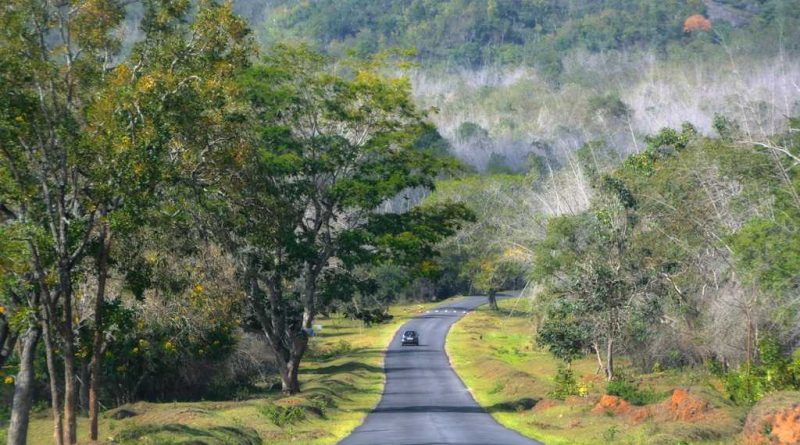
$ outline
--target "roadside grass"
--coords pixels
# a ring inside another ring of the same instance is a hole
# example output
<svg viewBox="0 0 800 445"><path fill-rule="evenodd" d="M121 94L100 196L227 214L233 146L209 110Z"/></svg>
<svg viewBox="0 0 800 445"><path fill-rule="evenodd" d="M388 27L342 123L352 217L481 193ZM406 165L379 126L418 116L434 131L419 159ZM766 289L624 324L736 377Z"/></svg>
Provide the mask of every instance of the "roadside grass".
<svg viewBox="0 0 800 445"><path fill-rule="evenodd" d="M364 418L379 401L384 383L383 352L397 329L406 321L438 303L395 305L389 311L395 317L388 323L365 327L359 322L338 317L317 319L324 328L312 340L312 353L301 365L301 395L286 397L275 391L247 400L158 403L138 402L103 413L99 427L101 443L156 445L200 444L213 445L233 444L250 445L266 444L275 445L293 444L322 445L335 444L363 422ZM52 420L48 409L34 414L29 431L29 443L34 445L52 443ZM88 436L88 419L79 417L79 443L85 443ZM111 417L122 410L133 412L134 416L116 420Z"/></svg>
<svg viewBox="0 0 800 445"><path fill-rule="evenodd" d="M454 368L480 404L501 424L548 445L613 443L627 445L650 444L678 445L683 444L736 444L747 411L728 402L719 390L719 382L707 373L698 371L669 371L642 375L640 387L655 399L668 398L674 388L688 388L719 409L705 420L693 422L676 421L657 415L638 421L627 416L593 413L592 409L605 392L607 382L596 374L597 364L593 358L580 359L571 365L578 382L588 390L585 397L572 396L563 401L553 399L549 395L555 387L554 379L559 362L548 352L535 345L535 324L530 301L523 298L501 300L499 311L493 312L485 305L467 315L453 326L448 336L446 349ZM651 407L655 413L661 406L654 403Z"/></svg>

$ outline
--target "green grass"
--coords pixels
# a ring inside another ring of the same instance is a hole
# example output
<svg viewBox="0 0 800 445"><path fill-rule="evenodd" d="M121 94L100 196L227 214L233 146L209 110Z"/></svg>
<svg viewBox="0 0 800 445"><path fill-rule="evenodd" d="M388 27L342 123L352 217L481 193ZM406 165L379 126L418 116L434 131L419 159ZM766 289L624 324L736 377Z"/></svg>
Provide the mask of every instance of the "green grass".
<svg viewBox="0 0 800 445"><path fill-rule="evenodd" d="M384 384L383 351L401 324L434 304L393 306L390 311L394 318L388 323L367 327L358 322L341 318L317 319L324 327L312 341L314 353L303 362L301 370L302 394L286 398L277 393L255 399L240 401L212 401L185 403L154 403L140 402L122 407L135 412L136 416L118 420L110 418L111 412L102 414L100 425L100 443L143 444L195 444L220 445L224 444L317 445L335 444L363 422L364 418L379 401ZM29 443L33 445L52 443L52 423L49 411L35 413L30 426ZM79 418L79 443L85 443L88 433L88 419Z"/></svg>
<svg viewBox="0 0 800 445"><path fill-rule="evenodd" d="M627 445L650 444L736 444L746 412L728 403L718 389L720 384L705 372L662 372L640 376L639 390L643 403L655 403L667 396L677 387L689 388L719 409L711 419L697 422L672 421L657 416L638 422L626 417L591 413L593 408L606 389L606 381L596 374L597 363L591 358L581 359L572 364L577 381L587 392L586 397L571 397L562 402L548 397L555 387L553 379L560 362L534 344L536 327L529 300L523 298L500 301L500 311L492 312L485 306L467 315L452 328L447 341L447 352L456 371L470 389L475 398L500 424L550 445L611 443Z"/></svg>

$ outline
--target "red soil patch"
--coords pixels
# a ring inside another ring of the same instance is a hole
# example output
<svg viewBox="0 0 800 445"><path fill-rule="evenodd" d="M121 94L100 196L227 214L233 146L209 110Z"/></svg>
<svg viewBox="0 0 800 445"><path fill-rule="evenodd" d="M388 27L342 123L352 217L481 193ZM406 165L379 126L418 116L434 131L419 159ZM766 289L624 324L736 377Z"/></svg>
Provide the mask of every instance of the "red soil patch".
<svg viewBox="0 0 800 445"><path fill-rule="evenodd" d="M612 413L616 416L626 417L631 424L638 424L651 417L652 413L650 407L638 407L630 405L627 401L616 396L608 395L603 395L600 400L591 411L596 414Z"/></svg>
<svg viewBox="0 0 800 445"><path fill-rule="evenodd" d="M675 389L671 398L655 406L632 406L626 401L616 396L604 395L591 411L596 414L612 413L616 416L625 416L632 424L638 424L652 417L657 413L659 418L666 420L675 421L695 422L703 420L709 420L718 416L710 416L714 410L710 403L684 389Z"/></svg>
<svg viewBox="0 0 800 445"><path fill-rule="evenodd" d="M591 412L599 414L610 412L616 415L624 415L630 413L631 407L629 403L619 397L606 394L602 396L600 400Z"/></svg>
<svg viewBox="0 0 800 445"><path fill-rule="evenodd" d="M670 400L664 402L669 411L670 417L674 420L693 422L699 421L705 419L707 415L712 409L711 405L706 401L692 394L687 389L675 389Z"/></svg>
<svg viewBox="0 0 800 445"><path fill-rule="evenodd" d="M793 445L800 444L800 399L788 407L768 409L754 409L748 416L743 434L743 444L748 445Z"/></svg>

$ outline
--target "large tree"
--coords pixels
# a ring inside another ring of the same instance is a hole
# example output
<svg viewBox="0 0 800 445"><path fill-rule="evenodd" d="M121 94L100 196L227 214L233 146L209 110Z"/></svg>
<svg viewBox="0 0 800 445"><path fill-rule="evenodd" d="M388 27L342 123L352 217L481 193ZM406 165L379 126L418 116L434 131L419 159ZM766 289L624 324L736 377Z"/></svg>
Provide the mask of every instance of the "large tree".
<svg viewBox="0 0 800 445"><path fill-rule="evenodd" d="M104 335L103 312L112 241L136 228L138 215L164 197L166 185L178 183L204 163L204 154L213 151L229 133L223 116L229 81L236 70L246 65L251 53L247 28L229 9L210 1L200 1L195 11L189 1L144 0L143 40L135 45L128 62L122 61L118 29L123 24L125 5L122 1L87 0L64 2L14 0L0 10L0 84L5 92L0 107L0 148L5 164L0 172L3 190L0 194L4 225L12 223L25 226L31 267L28 275L31 297L27 306L40 325L45 344L56 443L75 443L77 391L76 332L73 290L86 257L94 255L97 277L93 326L92 384L89 390L92 440L97 438L98 383ZM10 443L24 443L25 437L18 422L9 431ZM20 399L13 411L26 411L29 404ZM63 361L63 390L56 375ZM32 360L33 354L24 355L25 360Z"/></svg>
<svg viewBox="0 0 800 445"><path fill-rule="evenodd" d="M412 187L432 187L435 176L451 163L413 145L425 125L411 100L406 79L382 77L370 66L339 66L337 75L327 60L302 48L279 47L270 52L262 65L253 68L241 78L241 93L249 110L244 117L249 123L240 143L231 149L229 158L219 163L218 190L204 197L210 225L237 262L239 273L251 308L277 360L285 393L299 392L298 372L315 316L332 297L348 298L355 290L368 291L353 271L360 264L392 260L424 267L423 260L433 254L433 243L456 229L459 220L468 214L461 206L416 208L404 213L385 213L378 210L381 203Z"/></svg>

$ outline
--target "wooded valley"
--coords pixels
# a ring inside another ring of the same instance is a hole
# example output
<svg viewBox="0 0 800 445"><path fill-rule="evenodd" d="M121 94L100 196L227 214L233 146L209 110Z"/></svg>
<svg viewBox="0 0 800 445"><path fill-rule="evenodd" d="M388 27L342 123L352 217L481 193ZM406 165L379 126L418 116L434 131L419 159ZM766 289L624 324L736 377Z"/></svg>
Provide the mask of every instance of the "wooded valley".
<svg viewBox="0 0 800 445"><path fill-rule="evenodd" d="M414 313L410 307L460 295L486 295L489 307L500 312L497 294L516 289L526 301L530 348L549 353L559 364L554 373L535 377L554 381L553 399L595 397L581 385L581 360L592 359L603 382L601 394L652 402L640 382L657 373L695 376L745 415L765 397L792 401L775 409L800 409L800 232L800 4L795 0L552 1L548 0L286 0L217 2L213 0L6 0L0 10L0 444L145 443L139 433L111 432L135 403L257 402L271 430L254 432L245 442L222 437L206 443L334 443L350 432L302 436L292 425L313 419L335 425L336 401L311 395L325 362L376 347L362 329L380 329L382 340ZM738 436L699 438L696 443L736 443ZM347 331L337 344L325 336L334 329ZM369 411L372 398L348 412ZM185 443L173 438L148 443Z"/></svg>

